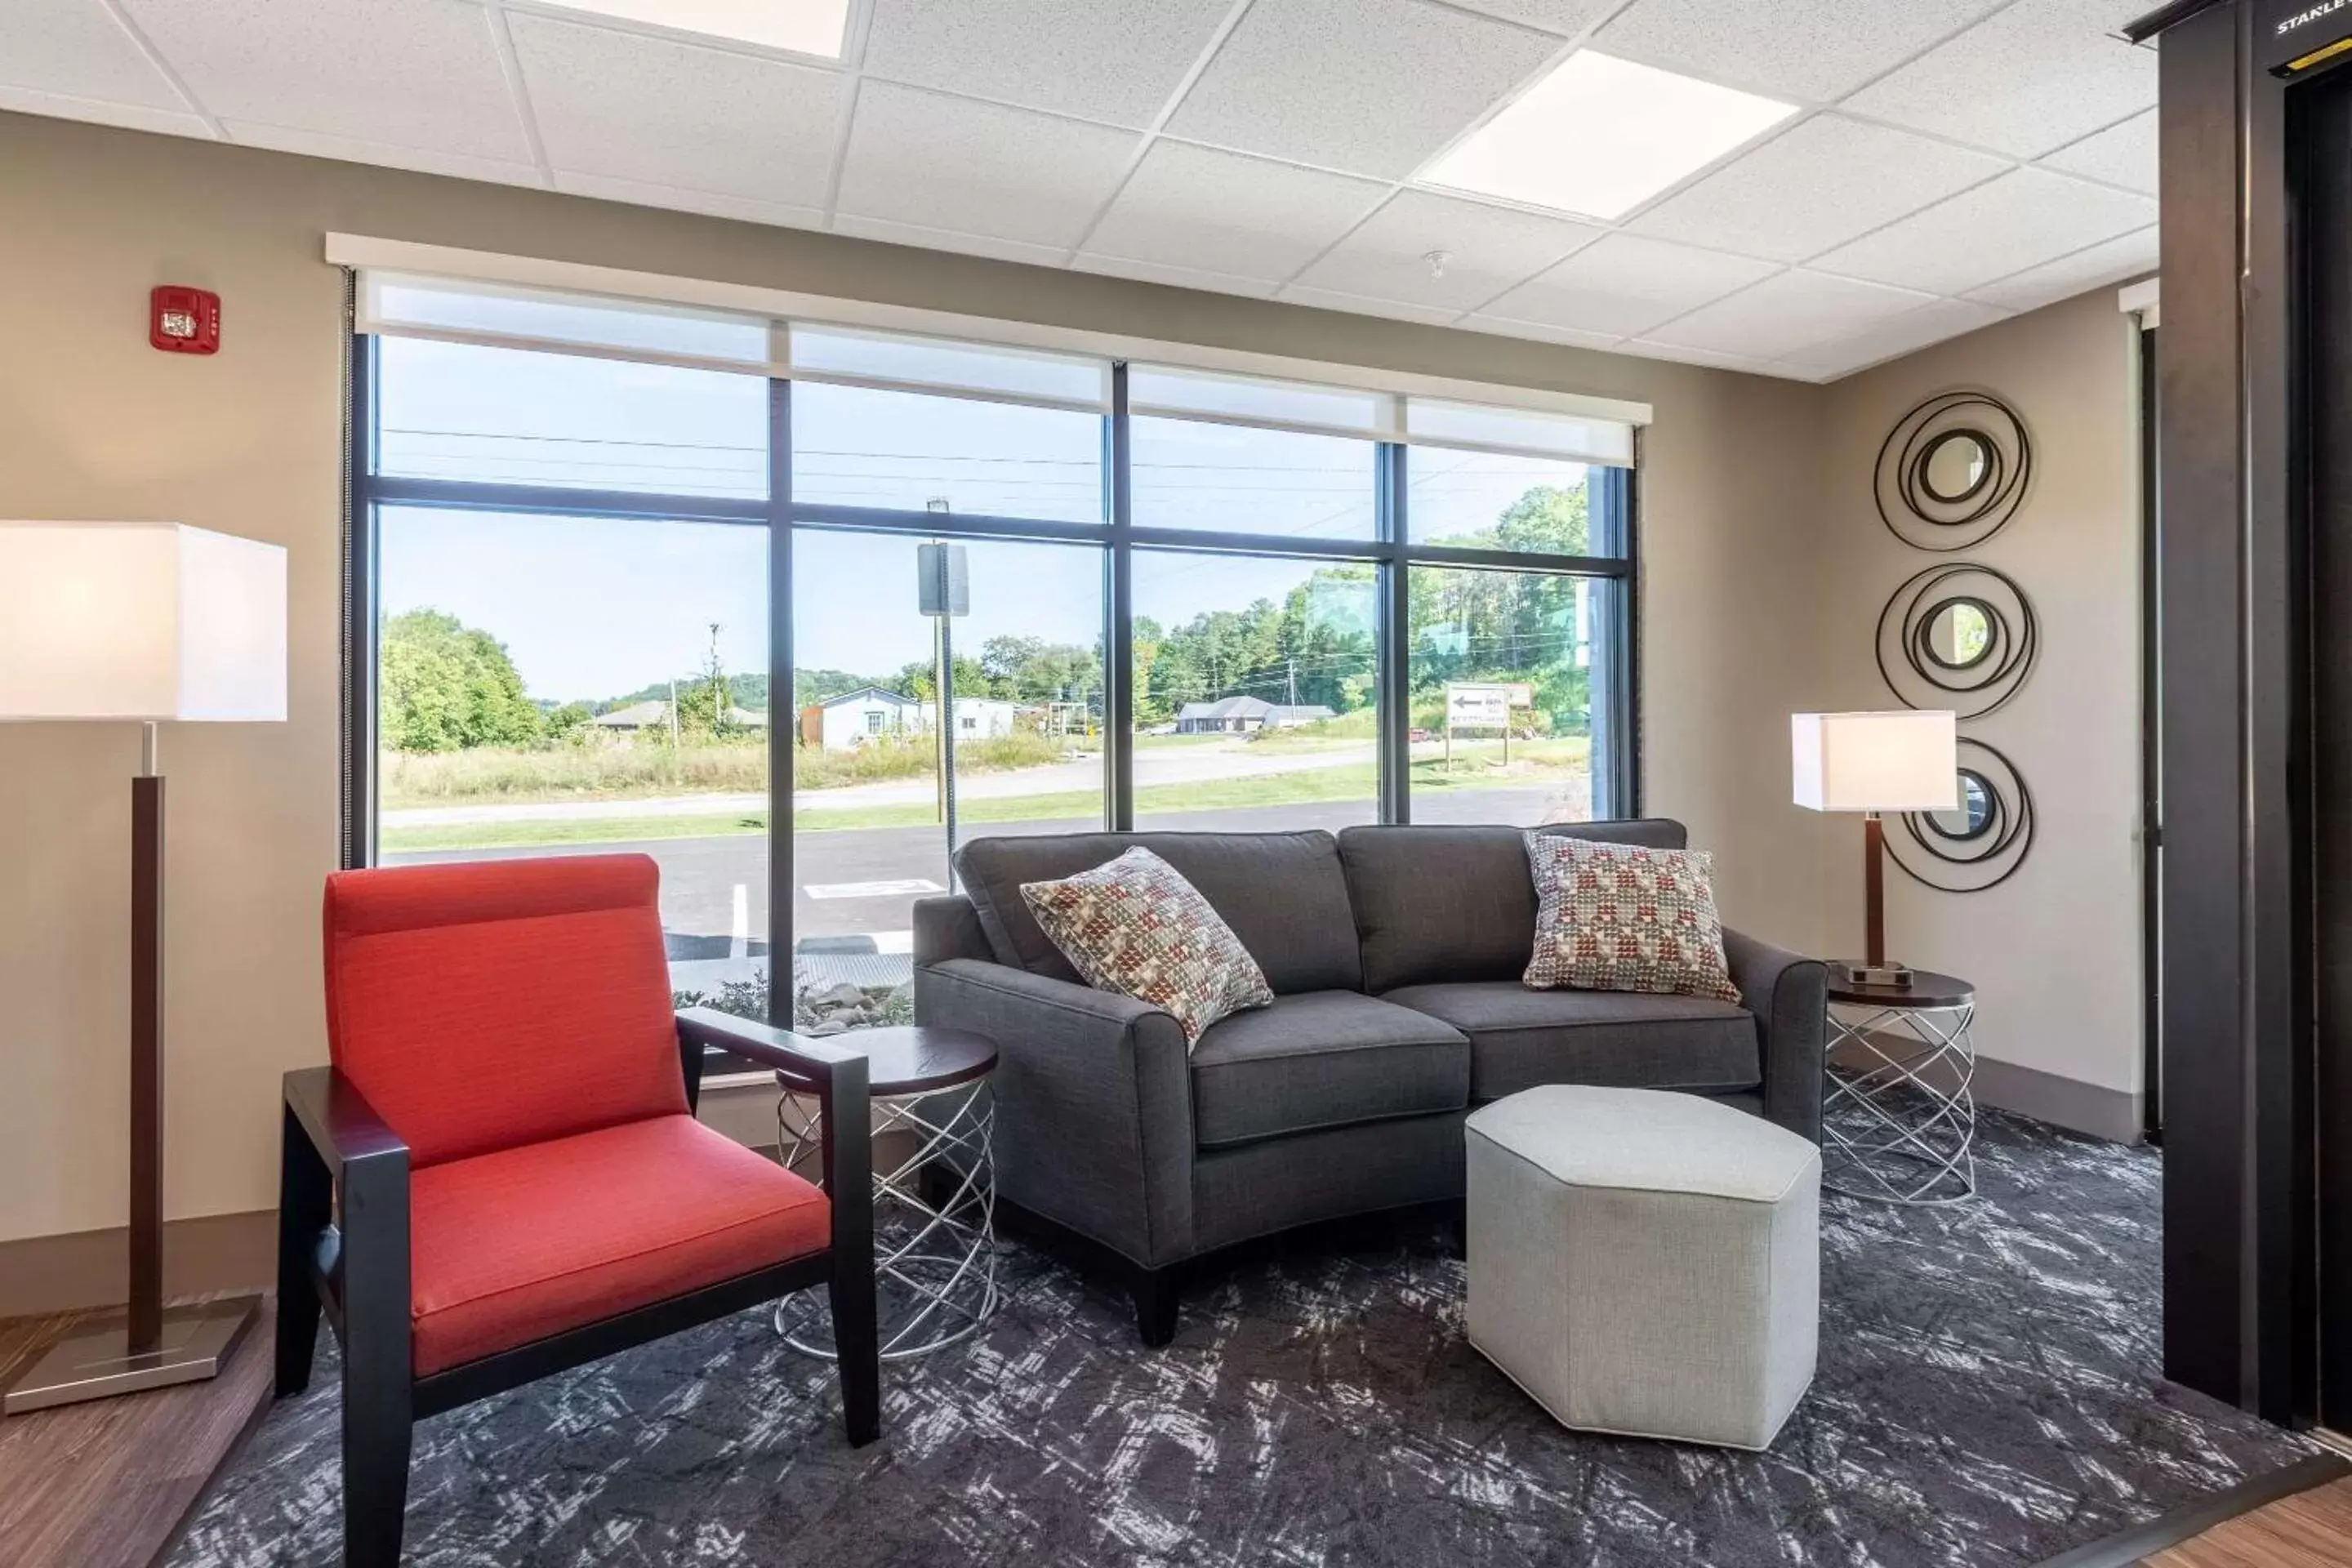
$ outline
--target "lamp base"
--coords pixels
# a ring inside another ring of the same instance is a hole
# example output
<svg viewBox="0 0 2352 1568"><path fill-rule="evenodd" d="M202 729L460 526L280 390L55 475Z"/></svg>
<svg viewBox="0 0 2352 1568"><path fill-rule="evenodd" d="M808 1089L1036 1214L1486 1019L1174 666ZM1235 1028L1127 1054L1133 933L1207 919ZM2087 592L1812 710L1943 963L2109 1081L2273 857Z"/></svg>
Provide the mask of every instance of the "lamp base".
<svg viewBox="0 0 2352 1568"><path fill-rule="evenodd" d="M1909 965L1889 963L1873 964L1835 960L1829 964L1832 982L1843 986L1857 987L1909 988L1914 983L1914 972Z"/></svg>
<svg viewBox="0 0 2352 1568"><path fill-rule="evenodd" d="M226 1367L255 1320L259 1297L247 1296L166 1308L160 1340L153 1349L133 1354L129 1346L127 1314L117 1310L56 1341L8 1389L0 1407L9 1416L77 1403L210 1379Z"/></svg>

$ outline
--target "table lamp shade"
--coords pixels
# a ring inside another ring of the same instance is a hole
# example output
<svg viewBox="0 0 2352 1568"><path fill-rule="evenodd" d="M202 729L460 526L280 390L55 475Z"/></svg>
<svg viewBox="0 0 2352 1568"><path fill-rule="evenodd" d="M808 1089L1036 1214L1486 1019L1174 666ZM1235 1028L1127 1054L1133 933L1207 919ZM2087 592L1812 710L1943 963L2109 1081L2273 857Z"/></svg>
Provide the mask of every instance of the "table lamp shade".
<svg viewBox="0 0 2352 1568"><path fill-rule="evenodd" d="M284 548L172 522L0 521L0 721L283 721L287 715L287 572Z"/></svg>
<svg viewBox="0 0 2352 1568"><path fill-rule="evenodd" d="M1801 713L1792 716L1794 803L1819 811L1896 813L1948 811L1958 805L1957 716L1951 711L1906 710L1889 712Z"/></svg>

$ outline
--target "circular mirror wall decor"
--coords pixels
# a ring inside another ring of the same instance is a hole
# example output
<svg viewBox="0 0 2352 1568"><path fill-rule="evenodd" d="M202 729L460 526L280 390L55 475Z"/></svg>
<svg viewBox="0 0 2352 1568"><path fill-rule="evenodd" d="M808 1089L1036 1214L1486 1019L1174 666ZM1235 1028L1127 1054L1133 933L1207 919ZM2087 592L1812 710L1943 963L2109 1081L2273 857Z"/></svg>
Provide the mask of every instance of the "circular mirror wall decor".
<svg viewBox="0 0 2352 1568"><path fill-rule="evenodd" d="M2021 418L2007 404L1985 393L1952 392L1930 398L1907 414L1883 444L1876 464L1874 488L1879 516L1898 538L1921 550L1951 553L1990 539L2013 518L2027 491L2032 467L2032 442Z"/></svg>
<svg viewBox="0 0 2352 1568"><path fill-rule="evenodd" d="M2029 678L2039 653L2038 621L2030 599L2011 578L1991 567L1957 563L1927 568L1897 588L1880 616L1875 651L1883 679L1906 706L1925 710L1949 708L1964 719L1980 717L2006 705Z"/></svg>
<svg viewBox="0 0 2352 1568"><path fill-rule="evenodd" d="M1959 740L1958 804L1949 811L1904 814L1888 826L1886 849L1900 869L1925 886L1953 893L1982 892L2009 879L2023 865L2032 846L2035 826L2033 802L2023 778L2005 755L1979 741Z"/></svg>

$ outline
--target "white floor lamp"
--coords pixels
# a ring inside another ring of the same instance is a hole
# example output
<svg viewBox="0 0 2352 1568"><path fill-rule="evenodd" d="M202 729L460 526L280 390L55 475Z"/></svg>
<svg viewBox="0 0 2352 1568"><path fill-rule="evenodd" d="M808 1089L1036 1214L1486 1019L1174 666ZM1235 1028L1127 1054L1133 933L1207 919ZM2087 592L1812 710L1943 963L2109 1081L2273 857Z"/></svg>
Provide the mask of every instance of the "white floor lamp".
<svg viewBox="0 0 2352 1568"><path fill-rule="evenodd" d="M129 1301L121 1312L58 1340L14 1381L3 1401L7 1415L212 1377L225 1365L251 1321L255 1297L168 1310L163 1305L163 1259L164 791L157 757L158 724L164 721L284 721L287 712L287 577L284 548L173 523L0 521L0 721L115 721L143 725L142 769L132 780Z"/></svg>

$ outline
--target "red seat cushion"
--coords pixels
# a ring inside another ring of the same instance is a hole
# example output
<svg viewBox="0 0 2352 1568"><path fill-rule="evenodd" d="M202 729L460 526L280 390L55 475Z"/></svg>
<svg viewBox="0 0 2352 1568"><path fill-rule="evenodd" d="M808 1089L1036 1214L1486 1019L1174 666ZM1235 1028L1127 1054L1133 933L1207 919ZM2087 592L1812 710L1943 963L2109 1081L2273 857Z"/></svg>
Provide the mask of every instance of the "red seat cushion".
<svg viewBox="0 0 2352 1568"><path fill-rule="evenodd" d="M411 1190L413 1366L419 1377L823 1249L829 1242L829 1205L819 1188L680 1113L442 1163L414 1173Z"/></svg>
<svg viewBox="0 0 2352 1568"><path fill-rule="evenodd" d="M409 1147L415 1168L687 1110L658 903L658 868L648 857L626 856L535 858L347 871L329 877L324 905L327 1017L331 1059Z"/></svg>

